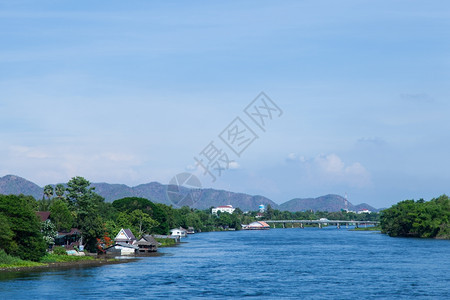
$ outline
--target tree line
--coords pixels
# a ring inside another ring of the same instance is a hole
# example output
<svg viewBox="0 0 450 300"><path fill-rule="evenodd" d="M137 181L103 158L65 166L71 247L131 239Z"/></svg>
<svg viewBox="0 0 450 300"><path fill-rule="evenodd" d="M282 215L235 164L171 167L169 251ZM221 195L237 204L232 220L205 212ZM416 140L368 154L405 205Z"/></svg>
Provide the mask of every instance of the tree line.
<svg viewBox="0 0 450 300"><path fill-rule="evenodd" d="M76 227L81 231L85 248L89 251L96 252L98 245L113 240L121 228L130 228L134 234L138 237L144 234L168 234L170 229L181 227L187 228L191 227L198 231L212 231L232 228L237 230L241 229L241 224L248 224L256 220L309 219L318 219L323 217L333 220L371 220L377 218L377 214L358 214L342 212L291 212L275 210L269 204L263 214L255 211L245 213L237 207L233 214L225 213L212 214L210 209L200 210L187 207L176 208L160 203L155 203L147 199L135 197L127 197L110 203L106 202L104 198L97 194L89 181L82 177L74 177L67 184L49 185L44 186L43 199L37 200L30 196L0 195L0 248L4 249L6 253L28 260L38 260L53 244L58 232L67 232ZM36 215L36 211L50 211L50 220L41 223Z"/></svg>
<svg viewBox="0 0 450 300"><path fill-rule="evenodd" d="M418 200L405 200L400 202L388 209L382 211L381 218L381 226L382 232L394 237L410 237L433 238L450 239L450 201L448 195L443 195L427 202L422 199Z"/></svg>

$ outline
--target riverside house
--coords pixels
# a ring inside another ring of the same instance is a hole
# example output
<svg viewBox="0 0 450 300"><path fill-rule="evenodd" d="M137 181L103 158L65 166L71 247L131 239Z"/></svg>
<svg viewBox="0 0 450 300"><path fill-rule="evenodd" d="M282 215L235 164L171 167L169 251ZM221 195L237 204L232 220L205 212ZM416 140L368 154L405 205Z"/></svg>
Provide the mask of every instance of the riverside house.
<svg viewBox="0 0 450 300"><path fill-rule="evenodd" d="M62 246L66 248L66 250L72 250L76 247L82 251L81 242L81 231L77 228L72 228L68 231L59 231L56 236L54 242L54 246ZM42 223L47 221L47 220L51 221L50 215L51 215L50 211L37 211L36 214Z"/></svg>
<svg viewBox="0 0 450 300"><path fill-rule="evenodd" d="M115 242L114 244L107 248L105 250L107 254L124 255L133 255L138 252L139 248L135 243L137 242L137 241L134 235L131 231L130 229L126 229L122 228L116 236L114 240Z"/></svg>
<svg viewBox="0 0 450 300"><path fill-rule="evenodd" d="M138 247L139 248L138 251L141 255L142 254L153 252L156 252L158 247L158 243L154 238L153 236L149 235L145 235L135 243Z"/></svg>
<svg viewBox="0 0 450 300"><path fill-rule="evenodd" d="M187 236L187 230L181 227L179 228L175 228L170 230L170 236L175 237L180 237L178 238L185 237Z"/></svg>
<svg viewBox="0 0 450 300"><path fill-rule="evenodd" d="M126 229L122 228L119 232L114 239L115 243L109 247L105 249L107 254L120 255L130 255L143 254L152 252L156 252L158 247L158 243L153 236L149 235L143 235L138 241L134 236L130 229Z"/></svg>

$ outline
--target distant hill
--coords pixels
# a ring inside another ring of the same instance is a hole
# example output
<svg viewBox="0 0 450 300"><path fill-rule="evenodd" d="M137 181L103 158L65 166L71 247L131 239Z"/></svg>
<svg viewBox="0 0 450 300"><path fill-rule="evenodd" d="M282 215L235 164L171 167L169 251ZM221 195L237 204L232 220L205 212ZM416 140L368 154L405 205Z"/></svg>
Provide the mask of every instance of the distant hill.
<svg viewBox="0 0 450 300"><path fill-rule="evenodd" d="M37 199L41 199L43 195L43 188L40 187L32 182L20 177L13 175L7 175L0 178L0 194L9 195L9 194L20 195L18 194L30 195Z"/></svg>
<svg viewBox="0 0 450 300"><path fill-rule="evenodd" d="M193 208L202 209L207 209L213 206L227 205L230 204L244 211L253 211L258 210L260 204L270 205L275 209L293 211L313 210L316 211L338 211L345 208L345 199L338 195L328 195L315 198L308 198L304 199L296 198L279 205L264 196L245 194L213 189L203 189L199 191L193 191L184 189L185 194L190 196L191 201L176 203L169 197L167 192L168 186L157 182L152 182L132 187L123 184L93 183L92 184L98 194L105 198L105 201L109 202L126 197L142 197L157 203L163 203L169 205L188 205ZM23 178L13 175L7 175L0 178L0 194L19 194L30 195L37 199L42 199L43 193L43 188ZM368 204L364 204L354 205L348 202L348 208L355 211L363 209L368 209L371 211L378 211Z"/></svg>
<svg viewBox="0 0 450 300"><path fill-rule="evenodd" d="M195 202L193 206L195 208L202 209L206 209L212 206L226 205L230 204L234 207L238 207L244 211L253 211L258 210L260 204L264 204L266 207L269 203L274 209L278 208L278 204L267 198L259 195L255 196L250 195L242 193L235 193L222 190L208 189L203 189L199 201Z"/></svg>
<svg viewBox="0 0 450 300"><path fill-rule="evenodd" d="M341 209L345 209L345 199L341 196L333 194L322 196L315 198L296 198L279 205L278 209L284 211L284 210L293 212L298 211L310 210L317 211L326 211L331 212L340 211ZM365 209L372 211L378 211L377 209L367 204L354 205L348 201L348 209L354 211Z"/></svg>

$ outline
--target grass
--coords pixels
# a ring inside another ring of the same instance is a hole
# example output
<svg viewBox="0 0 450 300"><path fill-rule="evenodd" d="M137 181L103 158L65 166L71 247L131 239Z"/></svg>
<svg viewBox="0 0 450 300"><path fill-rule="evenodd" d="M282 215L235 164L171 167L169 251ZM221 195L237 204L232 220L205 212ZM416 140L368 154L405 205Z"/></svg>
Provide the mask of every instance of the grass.
<svg viewBox="0 0 450 300"><path fill-rule="evenodd" d="M27 267L32 267L44 265L45 264L41 263L31 261L23 260L17 257L16 257L6 254L4 250L0 250L0 268L6 268Z"/></svg>
<svg viewBox="0 0 450 300"><path fill-rule="evenodd" d="M176 241L174 239L170 238L155 238L156 241L161 244L159 247L167 247L174 246L176 245Z"/></svg>
<svg viewBox="0 0 450 300"><path fill-rule="evenodd" d="M63 255L51 254L47 254L39 260L43 263L53 263L66 262L85 261L90 260L94 260L94 257L88 256L73 256Z"/></svg>
<svg viewBox="0 0 450 300"><path fill-rule="evenodd" d="M30 261L19 259L21 258L16 257L6 254L4 250L0 249L0 268L8 268L29 267L33 267L42 266L51 263L71 262L84 261L90 261L96 258L89 256L73 256L52 254L48 253L37 262Z"/></svg>
<svg viewBox="0 0 450 300"><path fill-rule="evenodd" d="M381 228L377 226L372 226L370 227L362 227L350 229L352 231L381 231Z"/></svg>

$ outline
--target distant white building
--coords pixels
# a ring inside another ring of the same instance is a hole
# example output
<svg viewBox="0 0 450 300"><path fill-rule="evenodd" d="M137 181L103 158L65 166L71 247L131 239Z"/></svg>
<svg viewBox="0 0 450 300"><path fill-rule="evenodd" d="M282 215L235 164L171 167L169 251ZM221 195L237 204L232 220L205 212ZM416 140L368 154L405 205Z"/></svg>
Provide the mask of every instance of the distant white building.
<svg viewBox="0 0 450 300"><path fill-rule="evenodd" d="M175 228L170 230L170 236L173 237L179 237L177 238L185 237L187 236L187 232L184 228L180 227L181 228Z"/></svg>
<svg viewBox="0 0 450 300"><path fill-rule="evenodd" d="M359 214L365 213L369 213L370 215L371 211L367 209L363 209L357 212Z"/></svg>
<svg viewBox="0 0 450 300"><path fill-rule="evenodd" d="M226 212L230 214L232 214L235 210L236 209L231 206L233 205L226 205L224 206L219 206L212 209L212 214L217 215L217 212Z"/></svg>

